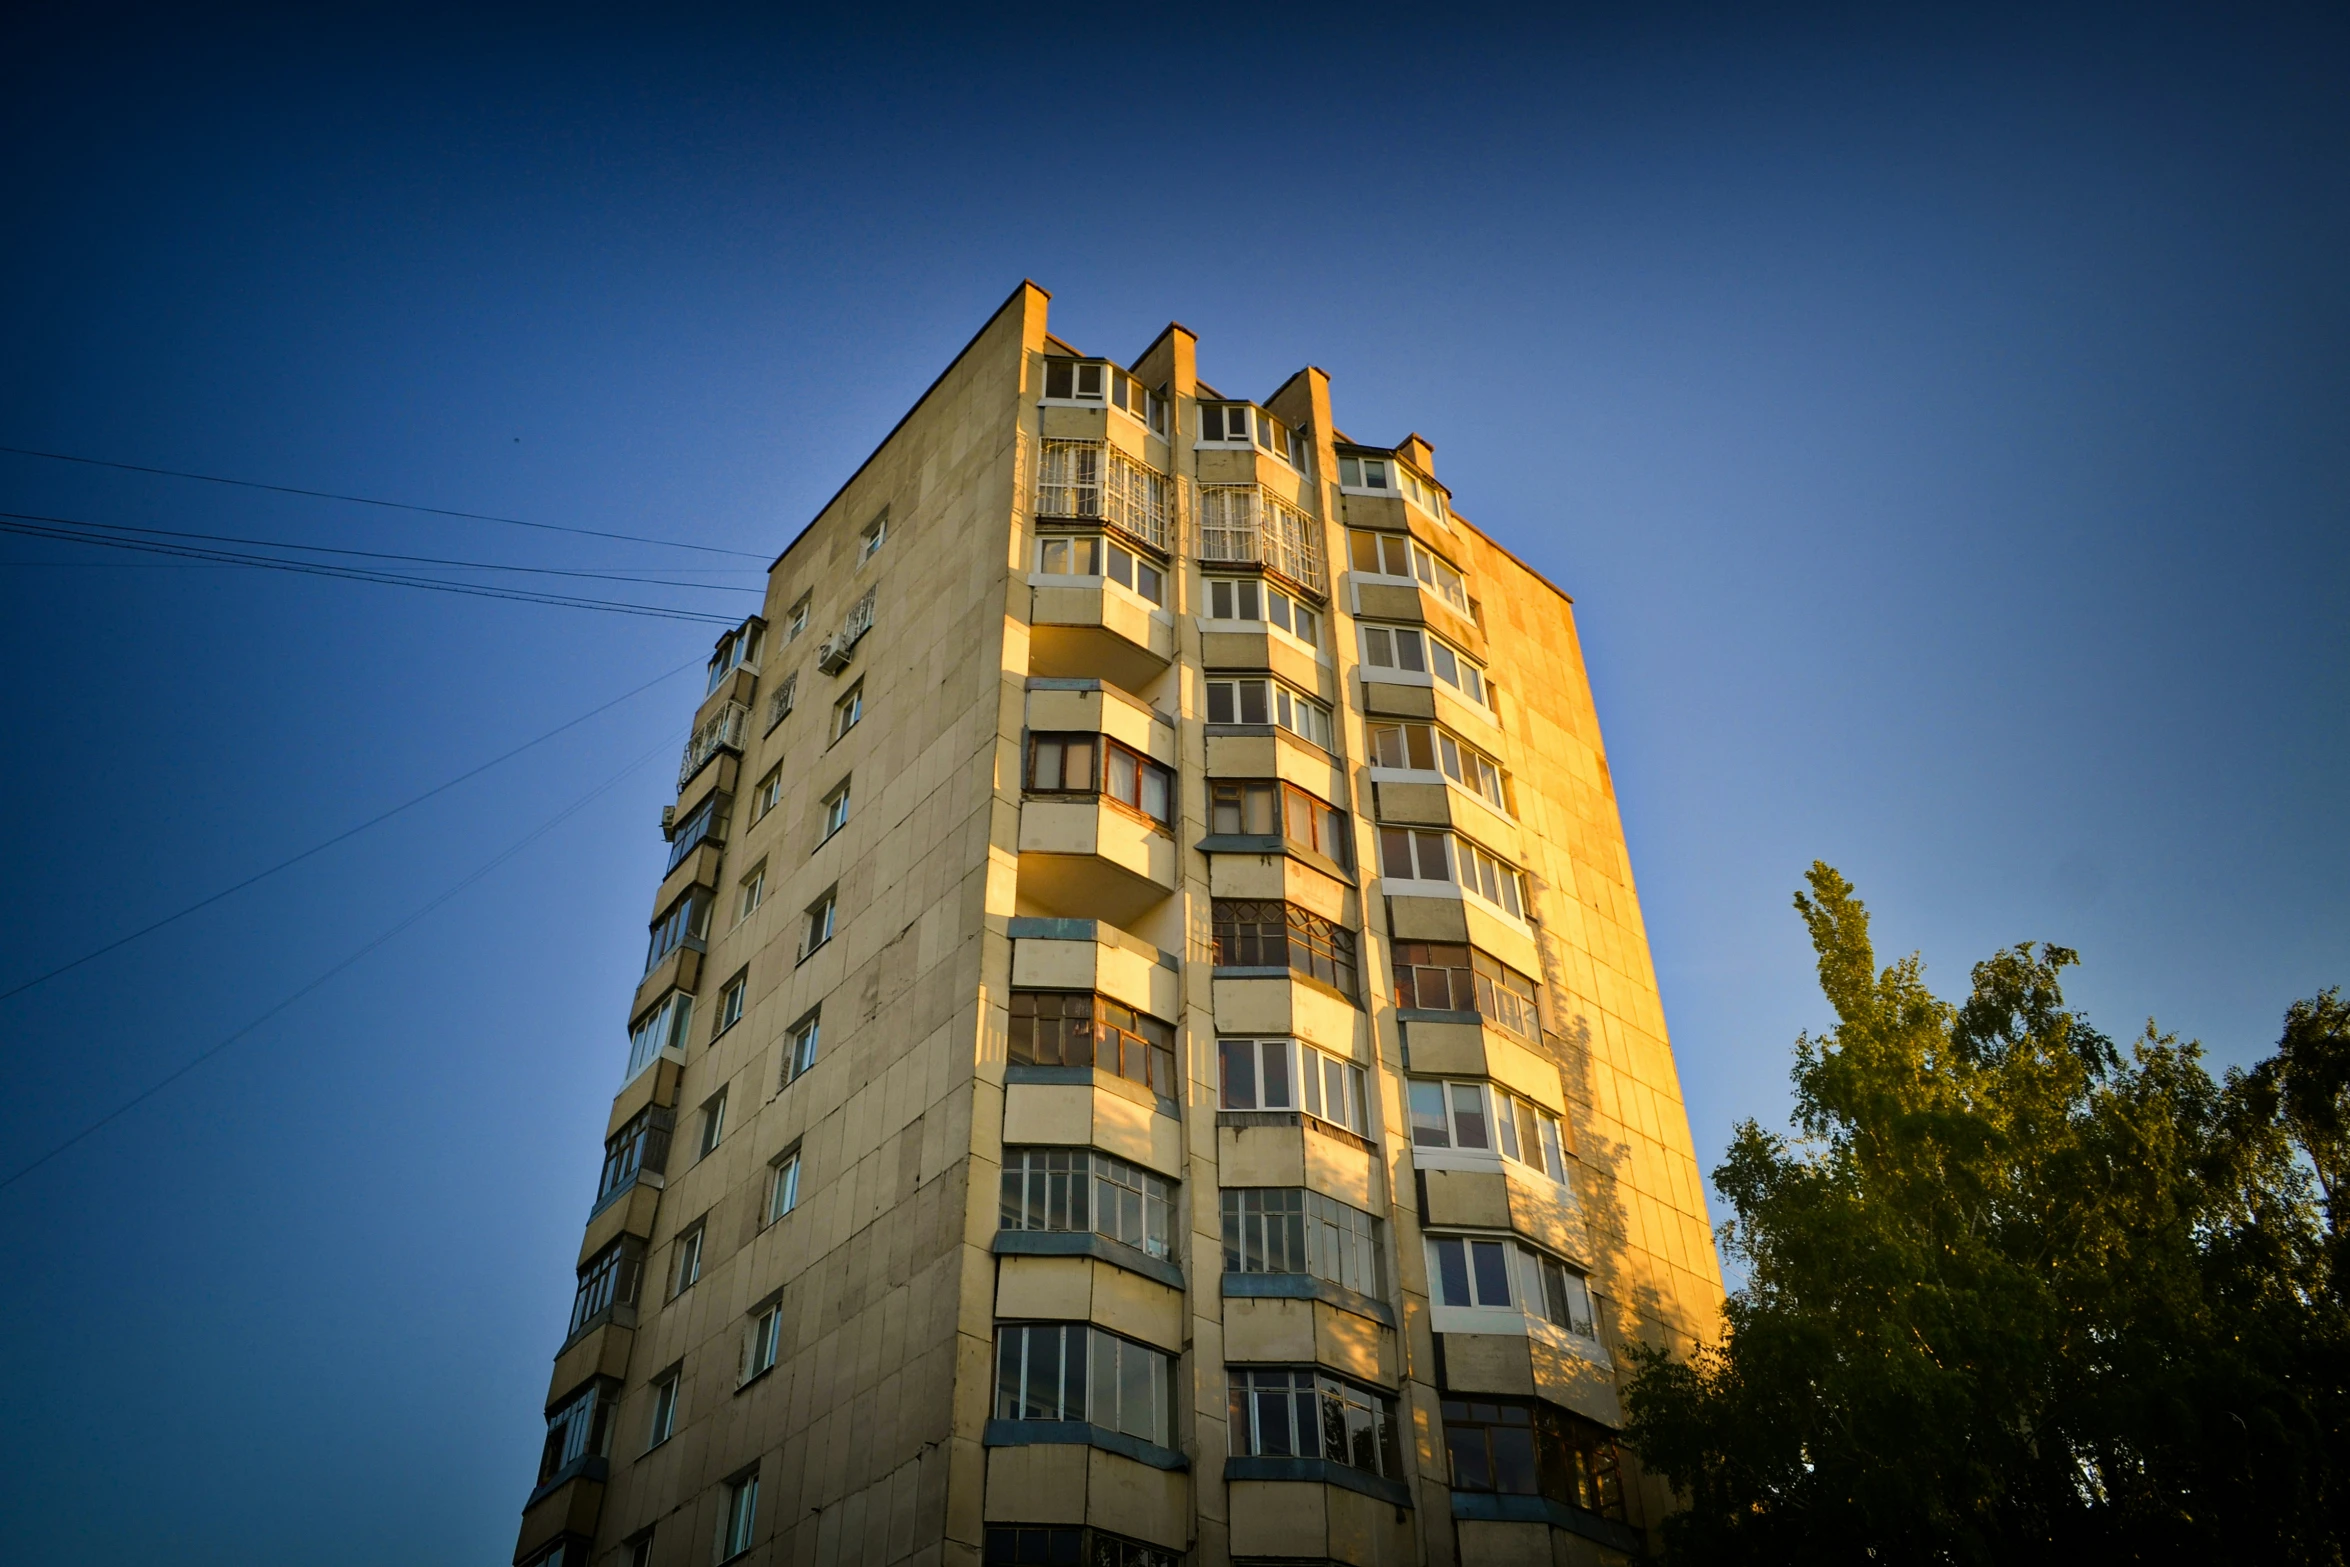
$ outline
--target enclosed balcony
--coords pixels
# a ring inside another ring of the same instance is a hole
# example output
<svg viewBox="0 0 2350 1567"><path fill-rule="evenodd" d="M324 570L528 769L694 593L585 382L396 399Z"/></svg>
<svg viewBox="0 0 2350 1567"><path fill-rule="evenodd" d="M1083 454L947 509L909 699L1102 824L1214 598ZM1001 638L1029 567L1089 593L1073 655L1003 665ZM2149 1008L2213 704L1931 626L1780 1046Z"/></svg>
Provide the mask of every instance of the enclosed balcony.
<svg viewBox="0 0 2350 1567"><path fill-rule="evenodd" d="M1100 918L1131 928L1143 913L1175 891L1179 861L1171 828L1175 799L1173 727L1151 709L1102 681L1038 679L1030 681L1027 742L1023 756L1018 899L1021 913L1047 917Z"/></svg>
<svg viewBox="0 0 2350 1567"><path fill-rule="evenodd" d="M1256 565L1319 597L1327 595L1328 578L1319 524L1298 507L1279 498L1263 485L1203 485L1201 489L1199 557L1203 564Z"/></svg>

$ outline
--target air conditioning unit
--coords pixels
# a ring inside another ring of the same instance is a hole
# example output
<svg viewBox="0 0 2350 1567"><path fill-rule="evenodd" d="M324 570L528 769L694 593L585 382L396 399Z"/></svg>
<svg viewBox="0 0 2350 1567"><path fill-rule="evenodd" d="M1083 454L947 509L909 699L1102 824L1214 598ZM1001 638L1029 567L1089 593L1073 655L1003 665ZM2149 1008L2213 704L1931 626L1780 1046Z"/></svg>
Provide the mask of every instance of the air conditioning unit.
<svg viewBox="0 0 2350 1567"><path fill-rule="evenodd" d="M820 643L817 655L817 665L820 671L828 675L836 674L850 663L853 651L853 641L836 636L827 638Z"/></svg>
<svg viewBox="0 0 2350 1567"><path fill-rule="evenodd" d="M676 816L676 808L673 804L662 807L661 818L661 830L665 839L673 832Z"/></svg>

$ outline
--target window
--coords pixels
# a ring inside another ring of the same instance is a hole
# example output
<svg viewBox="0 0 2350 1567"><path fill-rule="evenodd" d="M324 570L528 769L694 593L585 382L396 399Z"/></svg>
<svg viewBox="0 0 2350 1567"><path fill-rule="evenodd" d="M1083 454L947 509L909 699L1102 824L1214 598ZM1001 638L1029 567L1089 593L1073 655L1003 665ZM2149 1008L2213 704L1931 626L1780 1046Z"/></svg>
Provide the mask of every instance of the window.
<svg viewBox="0 0 2350 1567"><path fill-rule="evenodd" d="M704 1158L714 1152L722 1138L727 1104L727 1091L722 1087L719 1092L704 1104L701 1111L701 1128L696 1159Z"/></svg>
<svg viewBox="0 0 2350 1567"><path fill-rule="evenodd" d="M647 1450L659 1446L673 1435L682 1378L681 1368L673 1368L654 1379L651 1385L651 1406Z"/></svg>
<svg viewBox="0 0 2350 1567"><path fill-rule="evenodd" d="M1300 1188L1227 1188L1222 1191L1223 1268L1226 1272L1301 1275L1319 1278L1374 1298L1385 1298L1383 1227L1381 1220L1318 1192Z"/></svg>
<svg viewBox="0 0 2350 1567"><path fill-rule="evenodd" d="M574 1306L567 1335L567 1343L602 1322L613 1308L635 1305L643 1271L642 1245L632 1237L624 1236L604 1248L578 1269Z"/></svg>
<svg viewBox="0 0 2350 1567"><path fill-rule="evenodd" d="M631 1033L627 1080L632 1080L662 1054L673 1051L682 1056L686 1045L693 1007L692 997L672 990L634 1026Z"/></svg>
<svg viewBox="0 0 2350 1567"><path fill-rule="evenodd" d="M773 1368L778 1358L783 1314L781 1305L779 1301L770 1303L753 1313L746 1337L742 1367L739 1382L746 1383Z"/></svg>
<svg viewBox="0 0 2350 1567"><path fill-rule="evenodd" d="M805 911L803 937L800 955L802 961L831 940L834 932L837 898L836 891L829 890Z"/></svg>
<svg viewBox="0 0 2350 1567"><path fill-rule="evenodd" d="M794 710L796 703L797 671L793 671L782 680L770 697L767 716L766 731L771 733L778 724Z"/></svg>
<svg viewBox="0 0 2350 1567"><path fill-rule="evenodd" d="M1542 1496L1620 1521L1624 1518L1618 1451L1613 1433L1539 1400L1445 1400L1440 1406L1454 1490Z"/></svg>
<svg viewBox="0 0 2350 1567"><path fill-rule="evenodd" d="M1173 1026L1105 997L1086 992L1014 990L1010 998L1008 1058L1013 1064L1096 1068L1148 1086L1161 1098L1176 1096Z"/></svg>
<svg viewBox="0 0 2350 1567"><path fill-rule="evenodd" d="M1061 358L1047 357L1044 364L1045 382L1044 398L1053 401L1104 401L1110 367L1104 363Z"/></svg>
<svg viewBox="0 0 2350 1567"><path fill-rule="evenodd" d="M679 1236L675 1244L673 1269L671 1275L671 1294L673 1298L697 1282L701 1272L705 1225L698 1221Z"/></svg>
<svg viewBox="0 0 2350 1567"><path fill-rule="evenodd" d="M1310 646L1318 647L1319 614L1304 601L1256 578L1210 578L1205 580L1207 620L1269 623Z"/></svg>
<svg viewBox="0 0 2350 1567"><path fill-rule="evenodd" d="M1392 880L1454 882L1517 919L1525 918L1525 905L1519 873L1467 839L1441 831L1384 826L1379 830L1382 874ZM1458 845L1458 878L1452 850Z"/></svg>
<svg viewBox="0 0 2350 1567"><path fill-rule="evenodd" d="M1342 488L1392 492L1397 486L1391 481L1395 466L1390 459L1343 455L1338 458Z"/></svg>
<svg viewBox="0 0 2350 1567"><path fill-rule="evenodd" d="M1162 1258L1170 1255L1174 1183L1110 1155L1086 1149L1034 1148L1005 1150L1001 1179L1000 1230L1098 1234Z"/></svg>
<svg viewBox="0 0 2350 1567"><path fill-rule="evenodd" d="M1394 1401L1389 1396L1313 1370L1235 1369L1230 1373L1230 1430L1235 1455L1319 1458L1392 1479L1402 1479Z"/></svg>
<svg viewBox="0 0 2350 1567"><path fill-rule="evenodd" d="M1319 853L1345 867L1350 861L1350 838L1345 814L1293 784L1270 780L1213 780L1210 784L1210 832L1221 835L1281 836L1294 845Z"/></svg>
<svg viewBox="0 0 2350 1567"><path fill-rule="evenodd" d="M1446 520L1448 509L1446 495L1442 488L1432 480L1424 479L1408 467L1398 464L1395 468L1405 496L1441 523Z"/></svg>
<svg viewBox="0 0 2350 1567"><path fill-rule="evenodd" d="M544 1485L586 1458L610 1455L610 1419L617 1390L600 1380L549 1413L538 1483Z"/></svg>
<svg viewBox="0 0 2350 1567"><path fill-rule="evenodd" d="M777 763L760 781L755 792L751 820L756 823L781 803L784 788L782 763Z"/></svg>
<svg viewBox="0 0 2350 1567"><path fill-rule="evenodd" d="M786 1216L796 1208L799 1191L801 1156L797 1147L779 1156L772 1162L767 1195L766 1222L773 1223Z"/></svg>
<svg viewBox="0 0 2350 1567"><path fill-rule="evenodd" d="M764 622L754 619L744 623L742 627L721 637L709 663L705 695L715 692L724 679L736 668L748 665L755 670L764 626Z"/></svg>
<svg viewBox="0 0 2350 1567"><path fill-rule="evenodd" d="M831 737L836 742L857 725L863 714L862 683L860 679L834 705Z"/></svg>
<svg viewBox="0 0 2350 1567"><path fill-rule="evenodd" d="M1359 575L1374 576L1422 584L1462 615L1473 616L1463 576L1455 567L1406 534L1349 529L1350 566Z"/></svg>
<svg viewBox="0 0 2350 1567"><path fill-rule="evenodd" d="M848 819L850 804L850 781L844 778L834 790L823 798L820 843L827 840L844 827Z"/></svg>
<svg viewBox="0 0 2350 1567"><path fill-rule="evenodd" d="M651 927L645 970L647 974L672 952L682 947L706 951L711 899L710 889L696 884L681 895Z"/></svg>
<svg viewBox="0 0 2350 1567"><path fill-rule="evenodd" d="M1596 1338L1589 1291L1582 1275L1558 1260L1512 1239L1471 1236L1428 1236L1427 1241L1433 1305L1447 1308L1520 1312L1587 1339Z"/></svg>
<svg viewBox="0 0 2350 1567"><path fill-rule="evenodd" d="M1034 516L1041 520L1099 522L1154 550L1167 550L1170 540L1170 485L1167 477L1112 446L1096 441L1046 440L1041 446ZM1059 574L1098 575L1098 568L1072 570L1073 555L1062 565L1043 564L1038 569Z"/></svg>
<svg viewBox="0 0 2350 1567"><path fill-rule="evenodd" d="M1037 734L1031 737L1027 789L1034 793L1097 793L1161 823L1170 821L1174 783L1172 771L1119 741L1095 732Z"/></svg>
<svg viewBox="0 0 2350 1567"><path fill-rule="evenodd" d="M1039 538L1037 560L1039 574L1113 580L1154 605L1163 605L1165 600L1165 576L1160 566L1113 540L1093 536L1056 534Z"/></svg>
<svg viewBox="0 0 2350 1567"><path fill-rule="evenodd" d="M889 520L889 515L886 509L862 529L859 536L859 551L858 562L860 566L871 559L881 548L886 540Z"/></svg>
<svg viewBox="0 0 2350 1567"><path fill-rule="evenodd" d="M1065 1526L989 1524L986 1529L982 1567L1100 1567L1182 1567L1182 1554L1094 1529Z"/></svg>
<svg viewBox="0 0 2350 1567"><path fill-rule="evenodd" d="M1271 901L1219 899L1213 903L1214 963L1219 968L1285 968L1314 977L1352 999L1358 994L1355 938L1353 932L1296 906Z"/></svg>
<svg viewBox="0 0 2350 1567"><path fill-rule="evenodd" d="M1534 982L1478 949L1461 944L1393 942L1398 1006L1406 1008L1476 1012L1519 1038L1537 1042L1541 1035Z"/></svg>
<svg viewBox="0 0 2350 1567"><path fill-rule="evenodd" d="M779 1089L790 1084L811 1069L817 1060L819 1036L819 1013L812 1010L792 1027L788 1033Z"/></svg>
<svg viewBox="0 0 2350 1567"><path fill-rule="evenodd" d="M1010 1420L1079 1421L1121 1432L1162 1447L1170 1445L1170 1366L1167 1354L1082 1323L1005 1324L998 1329L995 1418Z"/></svg>
<svg viewBox="0 0 2350 1567"><path fill-rule="evenodd" d="M740 1021L744 1011L747 991L747 968L729 980L723 988L719 998L712 1040L725 1033Z"/></svg>
<svg viewBox="0 0 2350 1567"><path fill-rule="evenodd" d="M1221 1108L1232 1110L1303 1111L1308 1115L1366 1138L1371 1134L1364 1069L1350 1061L1292 1040L1248 1040L1220 1039Z"/></svg>
<svg viewBox="0 0 2350 1567"><path fill-rule="evenodd" d="M1440 1082L1416 1079L1406 1084L1414 1147L1422 1149L1448 1149L1495 1153L1538 1170L1563 1184L1568 1178L1564 1160L1565 1139L1559 1119L1530 1101L1479 1081Z"/></svg>
<svg viewBox="0 0 2350 1567"><path fill-rule="evenodd" d="M675 870L696 849L705 843L723 844L726 836L725 823L731 801L729 797L715 793L704 798L687 817L673 826L670 833L670 852L664 873Z"/></svg>
<svg viewBox="0 0 2350 1567"><path fill-rule="evenodd" d="M1424 723L1373 723L1368 726L1372 764L1376 768L1420 772L1437 772L1475 793L1505 814L1510 810L1501 768L1488 757L1443 729Z"/></svg>
<svg viewBox="0 0 2350 1567"><path fill-rule="evenodd" d="M759 1475L755 1469L727 1484L720 1548L721 1560L731 1559L749 1550L753 1541L759 1489Z"/></svg>
<svg viewBox="0 0 2350 1567"><path fill-rule="evenodd" d="M627 1544L627 1567L652 1567L653 1556L654 1530L648 1529Z"/></svg>
<svg viewBox="0 0 2350 1567"><path fill-rule="evenodd" d="M1257 563L1316 595L1326 591L1320 523L1259 485L1244 485L1203 485L1200 490L1199 557L1203 563Z"/></svg>
<svg viewBox="0 0 2350 1567"><path fill-rule="evenodd" d="M1364 662L1372 668L1435 676L1481 706L1490 706L1489 689L1480 666L1442 640L1418 628L1365 624L1361 626Z"/></svg>
<svg viewBox="0 0 2350 1567"><path fill-rule="evenodd" d="M1280 681L1261 678L1207 680L1207 722L1218 724L1277 724L1325 750L1334 749L1329 710Z"/></svg>
<svg viewBox="0 0 2350 1567"><path fill-rule="evenodd" d="M1199 405L1200 427L1199 440L1203 443L1221 443L1250 444L1250 406L1245 404L1222 404L1203 402Z"/></svg>
<svg viewBox="0 0 2350 1567"><path fill-rule="evenodd" d="M599 1178L595 1207L599 1211L607 1202L636 1183L640 1171L663 1173L671 1135L671 1113L655 1106L639 1112L606 1140L604 1161Z"/></svg>
<svg viewBox="0 0 2350 1567"><path fill-rule="evenodd" d="M787 616L784 639L788 643L804 633L810 622L812 598L812 590L802 594L795 602Z"/></svg>

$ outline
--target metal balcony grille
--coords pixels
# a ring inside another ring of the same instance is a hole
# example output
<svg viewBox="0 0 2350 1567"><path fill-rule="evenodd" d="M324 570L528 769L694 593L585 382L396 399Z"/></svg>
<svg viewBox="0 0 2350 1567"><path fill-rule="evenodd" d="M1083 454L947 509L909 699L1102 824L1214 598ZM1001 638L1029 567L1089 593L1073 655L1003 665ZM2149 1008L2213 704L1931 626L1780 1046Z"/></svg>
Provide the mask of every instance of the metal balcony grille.
<svg viewBox="0 0 2350 1567"><path fill-rule="evenodd" d="M1328 591L1318 528L1306 514L1255 485L1201 487L1200 557L1203 562L1242 562L1259 564L1319 594Z"/></svg>
<svg viewBox="0 0 2350 1567"><path fill-rule="evenodd" d="M1168 548L1168 479L1103 442L1048 440L1043 442L1035 511L1038 517L1097 520L1161 551Z"/></svg>
<svg viewBox="0 0 2350 1567"><path fill-rule="evenodd" d="M740 703L729 702L689 738L682 756L678 783L681 790L705 766L722 751L732 750L739 754L744 746L750 710Z"/></svg>

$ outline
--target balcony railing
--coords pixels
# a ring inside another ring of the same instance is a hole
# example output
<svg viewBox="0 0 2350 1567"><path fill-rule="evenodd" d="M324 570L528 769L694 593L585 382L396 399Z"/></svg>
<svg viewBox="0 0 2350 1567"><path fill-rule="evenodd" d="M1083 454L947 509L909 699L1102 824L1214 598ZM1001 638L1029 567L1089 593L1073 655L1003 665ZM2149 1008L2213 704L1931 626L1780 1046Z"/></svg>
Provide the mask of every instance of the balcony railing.
<svg viewBox="0 0 2350 1567"><path fill-rule="evenodd" d="M1035 513L1040 517L1099 521L1161 551L1168 549L1168 479L1103 442L1046 440L1039 465Z"/></svg>
<svg viewBox="0 0 2350 1567"><path fill-rule="evenodd" d="M1306 514L1255 485L1201 487L1200 558L1203 562L1257 563L1318 594L1327 593L1327 579L1317 525Z"/></svg>
<svg viewBox="0 0 2350 1567"><path fill-rule="evenodd" d="M729 702L696 731L686 743L681 761L678 785L681 790L713 759L723 751L741 752L745 744L750 710L740 703Z"/></svg>

